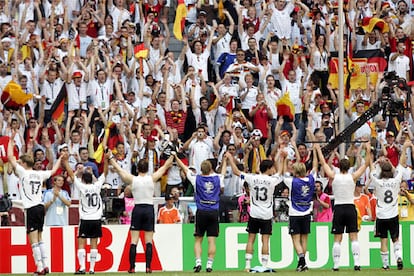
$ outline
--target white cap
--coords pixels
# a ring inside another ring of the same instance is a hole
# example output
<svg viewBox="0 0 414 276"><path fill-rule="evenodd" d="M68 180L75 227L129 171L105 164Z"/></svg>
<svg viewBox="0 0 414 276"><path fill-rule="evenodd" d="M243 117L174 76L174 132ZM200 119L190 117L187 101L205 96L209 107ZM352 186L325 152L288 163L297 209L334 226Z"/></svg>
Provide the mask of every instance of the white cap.
<svg viewBox="0 0 414 276"><path fill-rule="evenodd" d="M7 42L11 43L12 41L9 37L5 37L1 40L2 44L3 42Z"/></svg>
<svg viewBox="0 0 414 276"><path fill-rule="evenodd" d="M65 142L64 144L58 146L58 152L59 152L65 148L68 148L68 146Z"/></svg>

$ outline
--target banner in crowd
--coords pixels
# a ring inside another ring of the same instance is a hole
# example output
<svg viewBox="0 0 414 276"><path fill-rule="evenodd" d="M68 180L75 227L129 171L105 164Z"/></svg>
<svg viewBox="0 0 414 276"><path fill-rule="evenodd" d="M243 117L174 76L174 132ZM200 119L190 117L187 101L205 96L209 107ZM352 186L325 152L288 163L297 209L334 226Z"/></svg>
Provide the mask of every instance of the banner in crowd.
<svg viewBox="0 0 414 276"><path fill-rule="evenodd" d="M175 224L173 225L156 225L154 239L152 267L154 271L191 271L194 265L194 249L193 224ZM35 271L35 266L32 255L32 250L26 234L24 227L5 227L0 229L0 273L27 273ZM127 271L129 264L128 258L130 239L128 225L105 225L103 229L103 236L98 245L99 254L95 268L95 272L110 272ZM46 228L43 236L49 258L51 272L60 273L70 273L76 271L78 265L76 256L77 244L77 226ZM245 263L244 256L248 235L246 231L246 223L220 224L220 234L217 240L217 250L213 267L215 271L236 270L243 271ZM330 232L330 223L312 223L308 246L307 262L310 269L331 269L333 264L331 253L332 252L333 236ZM297 258L288 231L288 223L275 223L273 227L273 234L270 240L270 254L268 266L277 270L284 269L294 271L297 264ZM364 223L359 234L361 252L360 257L361 267L378 268L382 266L380 254L380 240L374 237L374 223ZM400 225L400 237L402 244L404 268L414 268L414 224L403 221ZM341 251L341 267L353 268L353 259L348 236L344 235ZM137 246L136 271L145 271L145 260L143 234ZM261 245L259 236L254 246L254 253L251 266L259 265ZM203 243L203 265L207 259L207 239ZM392 245L390 249L390 266L396 266ZM86 271L89 269L89 255L88 253ZM89 252L89 246L85 249Z"/></svg>
<svg viewBox="0 0 414 276"><path fill-rule="evenodd" d="M380 50L361 50L353 53L352 59L346 58L344 60L344 82L346 82L349 73L348 68L351 73L350 84L350 89L357 89L359 88L365 90L367 87L367 80L366 73L368 70L370 78L369 82L375 87L378 78L378 74L384 71L387 65L387 61L384 57L384 53ZM333 89L338 89L339 87L338 79L339 61L337 53L333 53L329 65L329 70L330 74L328 82L329 84L330 82Z"/></svg>

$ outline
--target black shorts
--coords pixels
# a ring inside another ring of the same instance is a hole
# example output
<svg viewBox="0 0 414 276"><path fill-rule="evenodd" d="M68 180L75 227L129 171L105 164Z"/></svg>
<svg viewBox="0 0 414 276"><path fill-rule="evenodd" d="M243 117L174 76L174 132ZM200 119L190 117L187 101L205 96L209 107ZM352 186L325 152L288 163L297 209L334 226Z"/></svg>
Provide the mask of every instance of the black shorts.
<svg viewBox="0 0 414 276"><path fill-rule="evenodd" d="M354 204L343 204L339 205L335 205L333 211L332 229L331 232L333 234L343 234L346 228L346 233L351 233L358 232L357 217L357 213L356 208Z"/></svg>
<svg viewBox="0 0 414 276"><path fill-rule="evenodd" d="M155 217L153 205L147 204L136 204L134 207L132 214L131 221L131 225L130 230L137 231L141 231L154 232Z"/></svg>
<svg viewBox="0 0 414 276"><path fill-rule="evenodd" d="M195 227L195 231L194 236L196 236L203 237L205 233L207 233L207 237L217 237L219 233L219 222L218 224L219 211L217 210L209 211L197 210L196 212Z"/></svg>
<svg viewBox="0 0 414 276"><path fill-rule="evenodd" d="M376 220L375 227L375 237L383 238L387 238L388 236L388 232L390 233L391 239L395 239L399 237L399 219L397 215L396 217L388 219L381 219L377 218Z"/></svg>
<svg viewBox="0 0 414 276"><path fill-rule="evenodd" d="M26 210L26 215L25 213L26 223L26 228L27 234L37 230L37 231L42 232L43 230L45 214L45 210L44 205L40 204L27 209Z"/></svg>
<svg viewBox="0 0 414 276"><path fill-rule="evenodd" d="M307 215L303 216L290 216L289 219L289 233L290 235L301 234L309 234L310 232L311 217L310 215Z"/></svg>
<svg viewBox="0 0 414 276"><path fill-rule="evenodd" d="M249 233L255 234L259 233L262 234L266 234L271 235L272 233L272 219L266 220L250 217L248 223L246 231Z"/></svg>
<svg viewBox="0 0 414 276"><path fill-rule="evenodd" d="M102 237L102 222L99 218L99 220L82 220L81 218L78 233L78 238L98 238Z"/></svg>

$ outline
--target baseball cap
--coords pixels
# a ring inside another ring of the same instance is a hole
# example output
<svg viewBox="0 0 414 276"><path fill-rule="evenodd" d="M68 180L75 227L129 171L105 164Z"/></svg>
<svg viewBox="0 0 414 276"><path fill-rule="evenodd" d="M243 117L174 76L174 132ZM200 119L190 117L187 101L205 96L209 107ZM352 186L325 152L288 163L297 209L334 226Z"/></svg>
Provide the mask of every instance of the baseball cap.
<svg viewBox="0 0 414 276"><path fill-rule="evenodd" d="M165 197L165 201L167 201L173 199L171 195L170 194L166 194Z"/></svg>
<svg viewBox="0 0 414 276"><path fill-rule="evenodd" d="M72 78L81 78L82 77L82 73L79 71L75 71L74 73L73 71Z"/></svg>
<svg viewBox="0 0 414 276"><path fill-rule="evenodd" d="M148 136L146 140L148 141L146 142L155 142L155 138L151 135L152 136Z"/></svg>
<svg viewBox="0 0 414 276"><path fill-rule="evenodd" d="M394 137L395 135L393 131L389 131L386 133L386 137Z"/></svg>
<svg viewBox="0 0 414 276"><path fill-rule="evenodd" d="M280 135L281 136L288 135L290 138L290 134L288 130L283 130Z"/></svg>
<svg viewBox="0 0 414 276"><path fill-rule="evenodd" d="M59 152L65 148L68 148L68 146L65 142L64 144L58 146L58 152Z"/></svg>
<svg viewBox="0 0 414 276"><path fill-rule="evenodd" d="M201 10L198 14L198 16L202 16L200 15L206 16L207 14L205 11Z"/></svg>

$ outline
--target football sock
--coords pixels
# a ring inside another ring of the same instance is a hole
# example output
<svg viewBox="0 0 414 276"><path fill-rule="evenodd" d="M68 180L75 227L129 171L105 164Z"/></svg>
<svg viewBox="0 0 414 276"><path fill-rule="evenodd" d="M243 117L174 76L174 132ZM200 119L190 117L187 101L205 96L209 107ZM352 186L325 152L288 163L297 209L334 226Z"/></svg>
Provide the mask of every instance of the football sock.
<svg viewBox="0 0 414 276"><path fill-rule="evenodd" d="M213 258L208 258L206 266L206 268L212 268L213 262Z"/></svg>
<svg viewBox="0 0 414 276"><path fill-rule="evenodd" d="M397 242L394 242L394 249L395 259L397 260L398 258L402 258L402 252L401 243L399 241L395 241Z"/></svg>
<svg viewBox="0 0 414 276"><path fill-rule="evenodd" d="M360 262L359 258L360 252L359 242L357 241L352 241L351 243L352 251L354 262L354 266L360 266Z"/></svg>
<svg viewBox="0 0 414 276"><path fill-rule="evenodd" d="M245 266L246 269L250 269L251 264L252 254L246 253L245 256L246 265Z"/></svg>
<svg viewBox="0 0 414 276"><path fill-rule="evenodd" d="M383 251L380 252L383 265L383 267L385 267L389 266L389 254L388 250L387 252L381 252Z"/></svg>
<svg viewBox="0 0 414 276"><path fill-rule="evenodd" d="M146 256L146 268L150 268L151 267L152 255L152 243L146 243L145 258Z"/></svg>
<svg viewBox="0 0 414 276"><path fill-rule="evenodd" d="M267 267L268 259L269 259L269 255L262 255L261 262L263 267Z"/></svg>
<svg viewBox="0 0 414 276"><path fill-rule="evenodd" d="M37 271L39 272L43 270L43 267L41 254L40 247L38 243L33 243L32 246L33 255L35 262L35 263L37 267Z"/></svg>
<svg viewBox="0 0 414 276"><path fill-rule="evenodd" d="M86 257L86 253L85 249L78 249L78 250L77 254L80 267L79 270L85 270L85 263Z"/></svg>
<svg viewBox="0 0 414 276"><path fill-rule="evenodd" d="M130 244L129 258L130 268L130 269L134 269L135 267L136 250L136 244Z"/></svg>
<svg viewBox="0 0 414 276"><path fill-rule="evenodd" d="M90 269L88 270L92 271L96 270L94 269L98 253L98 250L96 249L91 249L90 252Z"/></svg>
<svg viewBox="0 0 414 276"><path fill-rule="evenodd" d="M334 264L334 269L337 269L339 266L341 251L340 243L336 242L334 242L332 252Z"/></svg>
<svg viewBox="0 0 414 276"><path fill-rule="evenodd" d="M38 242L41 254L42 261L43 267L47 267L47 256L46 252L45 243L42 241Z"/></svg>

